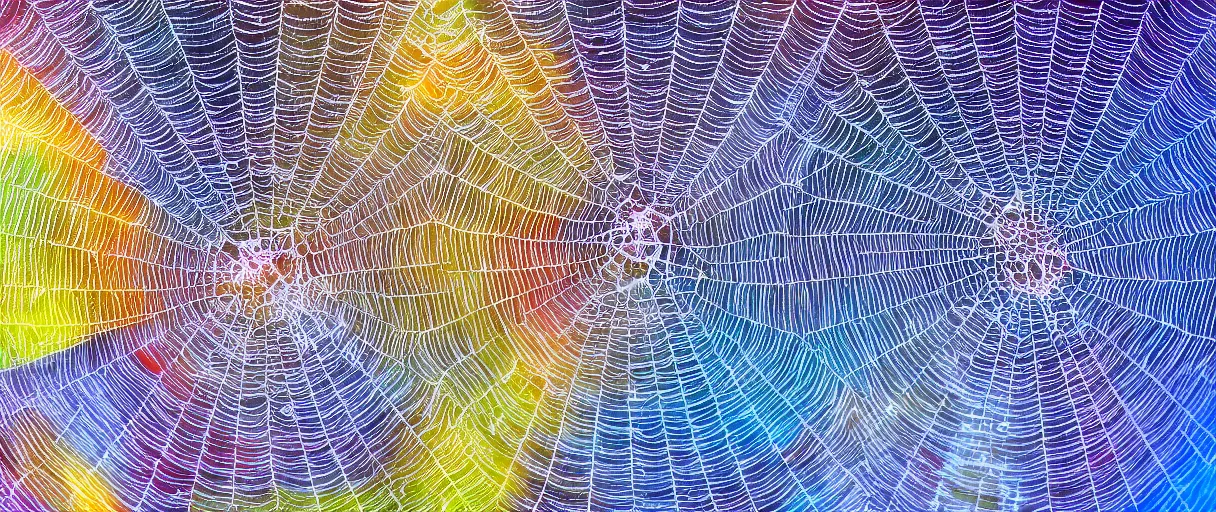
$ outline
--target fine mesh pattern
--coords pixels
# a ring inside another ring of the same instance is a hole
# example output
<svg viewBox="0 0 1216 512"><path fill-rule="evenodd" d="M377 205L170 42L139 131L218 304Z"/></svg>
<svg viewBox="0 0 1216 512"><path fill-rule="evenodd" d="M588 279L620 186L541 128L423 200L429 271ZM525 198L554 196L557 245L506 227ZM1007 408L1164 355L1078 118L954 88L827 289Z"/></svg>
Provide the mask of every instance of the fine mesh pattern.
<svg viewBox="0 0 1216 512"><path fill-rule="evenodd" d="M0 511L348 511L716 510L927 511L1215 510L1216 494L1216 10L1208 1L972 0L308 0L15 0L0 2Z"/></svg>

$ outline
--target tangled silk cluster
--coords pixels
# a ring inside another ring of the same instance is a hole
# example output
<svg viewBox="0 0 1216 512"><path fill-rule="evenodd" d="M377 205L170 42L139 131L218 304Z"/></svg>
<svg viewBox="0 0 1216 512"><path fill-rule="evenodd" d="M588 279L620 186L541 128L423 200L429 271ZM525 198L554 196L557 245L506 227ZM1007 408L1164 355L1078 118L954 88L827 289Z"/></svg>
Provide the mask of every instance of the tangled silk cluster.
<svg viewBox="0 0 1216 512"><path fill-rule="evenodd" d="M360 1L11 0L0 3L0 511L325 510L431 511L618 510L1212 510L1216 497L1216 10L1206 1L913 0L374 0Z"/></svg>

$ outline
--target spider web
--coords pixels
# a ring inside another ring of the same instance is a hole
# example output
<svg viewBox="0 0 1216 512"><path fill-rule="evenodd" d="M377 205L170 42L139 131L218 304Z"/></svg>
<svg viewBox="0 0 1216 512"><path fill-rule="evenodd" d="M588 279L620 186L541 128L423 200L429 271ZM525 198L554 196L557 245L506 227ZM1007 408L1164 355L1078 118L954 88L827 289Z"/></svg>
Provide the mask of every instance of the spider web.
<svg viewBox="0 0 1216 512"><path fill-rule="evenodd" d="M22 1L0 6L0 257L0 508L18 510L1206 510L1214 506L1216 302L1216 36L1210 32L1216 11L1202 2L687 0L251 1L112 0Z"/></svg>

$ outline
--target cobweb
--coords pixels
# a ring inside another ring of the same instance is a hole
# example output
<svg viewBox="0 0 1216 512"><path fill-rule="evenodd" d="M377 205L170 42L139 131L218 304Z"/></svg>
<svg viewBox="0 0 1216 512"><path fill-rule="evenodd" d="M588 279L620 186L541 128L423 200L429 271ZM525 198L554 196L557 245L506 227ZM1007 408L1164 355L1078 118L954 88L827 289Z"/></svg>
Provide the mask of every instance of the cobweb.
<svg viewBox="0 0 1216 512"><path fill-rule="evenodd" d="M1211 510L1216 505L1216 70L1215 8L1203 1L707 0L371 0L363 1L13 0L0 8L0 510L1018 510Z"/></svg>

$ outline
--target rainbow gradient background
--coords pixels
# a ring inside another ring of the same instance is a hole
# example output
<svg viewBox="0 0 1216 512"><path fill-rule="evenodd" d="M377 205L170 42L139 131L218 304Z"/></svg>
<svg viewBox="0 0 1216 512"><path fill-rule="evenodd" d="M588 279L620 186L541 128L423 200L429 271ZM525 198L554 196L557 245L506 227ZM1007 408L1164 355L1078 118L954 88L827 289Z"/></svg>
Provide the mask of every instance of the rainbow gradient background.
<svg viewBox="0 0 1216 512"><path fill-rule="evenodd" d="M1216 511L1216 6L1201 0L305 0L0 0L0 511L786 511Z"/></svg>

